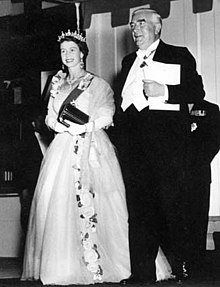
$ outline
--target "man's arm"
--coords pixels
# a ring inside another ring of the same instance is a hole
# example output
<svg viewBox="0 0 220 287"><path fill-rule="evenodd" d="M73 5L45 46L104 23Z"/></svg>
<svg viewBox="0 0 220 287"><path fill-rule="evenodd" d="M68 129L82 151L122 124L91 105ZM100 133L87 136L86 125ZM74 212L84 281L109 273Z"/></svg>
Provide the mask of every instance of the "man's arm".
<svg viewBox="0 0 220 287"><path fill-rule="evenodd" d="M204 107L204 111L208 114L203 117L194 117L193 123L194 121L196 124L196 128L191 134L192 153L191 157L193 164L200 166L206 164L210 164L213 159L218 152L220 148L220 114L219 107L216 105L207 103Z"/></svg>
<svg viewBox="0 0 220 287"><path fill-rule="evenodd" d="M181 75L180 84L178 85L168 85L168 91L169 93L168 102L172 104L179 103L193 103L202 101L202 100L205 96L205 92L203 86L203 82L201 76L197 73L196 66L196 62L194 58L187 48L179 48L178 51L178 56L181 62Z"/></svg>

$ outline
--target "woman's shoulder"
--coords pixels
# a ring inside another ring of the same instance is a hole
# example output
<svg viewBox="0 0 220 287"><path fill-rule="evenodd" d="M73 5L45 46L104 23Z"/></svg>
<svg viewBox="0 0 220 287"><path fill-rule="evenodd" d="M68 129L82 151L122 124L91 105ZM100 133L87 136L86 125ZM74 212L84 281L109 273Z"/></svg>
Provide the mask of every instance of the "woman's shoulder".
<svg viewBox="0 0 220 287"><path fill-rule="evenodd" d="M66 78L67 74L61 70L57 71L56 73L52 78L51 82L53 83L57 83L58 81L62 81Z"/></svg>
<svg viewBox="0 0 220 287"><path fill-rule="evenodd" d="M61 89L61 86L64 84L66 76L66 72L65 74L62 70L60 70L52 77L51 84L51 89L50 93L52 97L56 97L57 93L58 95Z"/></svg>
<svg viewBox="0 0 220 287"><path fill-rule="evenodd" d="M103 86L107 88L111 88L110 84L103 78L97 75L90 73L93 75L93 79L92 83L93 81L93 86L97 86L101 85L101 87Z"/></svg>

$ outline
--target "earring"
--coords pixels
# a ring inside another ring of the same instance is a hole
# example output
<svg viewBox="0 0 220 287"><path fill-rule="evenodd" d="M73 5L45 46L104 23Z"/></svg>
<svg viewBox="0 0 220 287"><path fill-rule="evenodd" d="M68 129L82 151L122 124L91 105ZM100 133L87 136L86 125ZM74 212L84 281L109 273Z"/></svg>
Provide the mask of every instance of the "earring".
<svg viewBox="0 0 220 287"><path fill-rule="evenodd" d="M82 57L80 60L80 68L83 69L84 67L84 62Z"/></svg>
<svg viewBox="0 0 220 287"><path fill-rule="evenodd" d="M62 66L62 71L64 71L65 67L63 63Z"/></svg>

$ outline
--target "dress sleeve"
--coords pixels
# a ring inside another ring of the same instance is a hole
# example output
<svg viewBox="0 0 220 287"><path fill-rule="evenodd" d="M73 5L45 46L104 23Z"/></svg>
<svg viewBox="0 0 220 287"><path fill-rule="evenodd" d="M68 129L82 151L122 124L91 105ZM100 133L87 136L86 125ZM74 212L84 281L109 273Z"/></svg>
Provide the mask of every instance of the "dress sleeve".
<svg viewBox="0 0 220 287"><path fill-rule="evenodd" d="M115 106L114 102L113 91L108 83L104 80L100 78L96 77L93 81L90 88L90 92L92 96L91 98L92 98L90 105L90 110L89 114L90 114L91 121L95 121L95 125L96 125L98 129L99 125L102 128L111 124L113 120L113 116L115 112Z"/></svg>
<svg viewBox="0 0 220 287"><path fill-rule="evenodd" d="M45 120L46 125L51 129L55 131L55 128L58 122L57 120L58 114L58 113L54 108L54 102L57 94L57 90L60 90L60 88L63 82L66 75L62 70L59 70L53 77L51 81L50 97L48 103L47 110L47 114Z"/></svg>
<svg viewBox="0 0 220 287"><path fill-rule="evenodd" d="M47 125L50 129L55 130L55 127L57 123L57 116L58 116L56 111L54 110L53 105L54 97L50 96L49 103L48 101L47 114L45 120L46 125Z"/></svg>

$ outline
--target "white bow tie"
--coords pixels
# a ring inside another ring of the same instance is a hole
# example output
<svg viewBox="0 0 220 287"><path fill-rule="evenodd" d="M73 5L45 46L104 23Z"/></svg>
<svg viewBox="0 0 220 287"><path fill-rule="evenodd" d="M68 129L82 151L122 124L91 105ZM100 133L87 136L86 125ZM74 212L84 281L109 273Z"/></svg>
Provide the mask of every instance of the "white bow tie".
<svg viewBox="0 0 220 287"><path fill-rule="evenodd" d="M139 59L144 60L148 59L156 50L157 49L152 49L154 50L139 50L136 52Z"/></svg>

